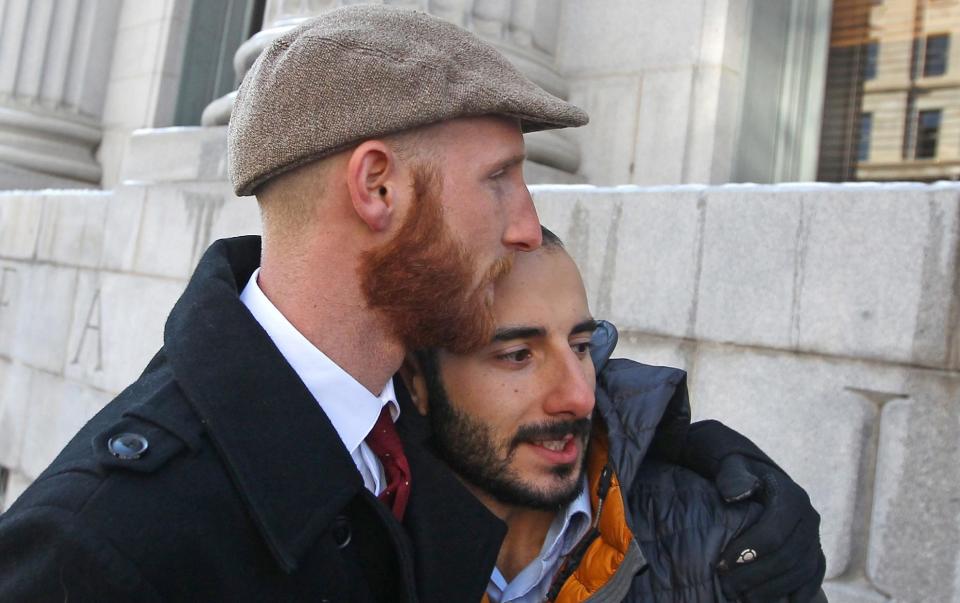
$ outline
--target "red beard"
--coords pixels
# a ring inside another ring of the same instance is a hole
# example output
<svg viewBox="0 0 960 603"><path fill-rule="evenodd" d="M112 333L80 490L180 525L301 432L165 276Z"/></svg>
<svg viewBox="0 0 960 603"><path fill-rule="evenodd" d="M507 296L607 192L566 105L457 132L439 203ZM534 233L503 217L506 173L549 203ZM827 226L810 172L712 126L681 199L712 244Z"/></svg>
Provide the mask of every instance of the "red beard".
<svg viewBox="0 0 960 603"><path fill-rule="evenodd" d="M361 287L369 307L378 310L387 319L395 335L408 350L438 347L457 353L470 352L488 343L493 333L495 322L486 294L487 288L512 267L512 256L506 256L495 262L475 286L476 261L456 239L445 223L440 200L442 187L437 170L424 168L414 171L414 199L407 218L396 236L381 248L365 252L361 258Z"/></svg>

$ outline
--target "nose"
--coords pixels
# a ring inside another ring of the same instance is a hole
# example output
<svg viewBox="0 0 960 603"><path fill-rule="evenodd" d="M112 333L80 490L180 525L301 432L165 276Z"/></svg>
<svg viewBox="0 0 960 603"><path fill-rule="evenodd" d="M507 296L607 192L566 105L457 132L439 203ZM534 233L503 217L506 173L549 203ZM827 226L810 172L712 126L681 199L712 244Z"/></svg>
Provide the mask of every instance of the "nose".
<svg viewBox="0 0 960 603"><path fill-rule="evenodd" d="M545 412L552 415L567 415L572 418L582 418L590 415L595 405L595 396L594 392L595 380L592 362L588 357L585 361L567 347L556 360L552 381L554 385L552 395L548 396Z"/></svg>
<svg viewBox="0 0 960 603"><path fill-rule="evenodd" d="M511 205L511 210L508 216L509 221L503 235L503 243L507 248L519 251L531 251L540 247L542 240L540 222L532 198L526 185L522 185Z"/></svg>

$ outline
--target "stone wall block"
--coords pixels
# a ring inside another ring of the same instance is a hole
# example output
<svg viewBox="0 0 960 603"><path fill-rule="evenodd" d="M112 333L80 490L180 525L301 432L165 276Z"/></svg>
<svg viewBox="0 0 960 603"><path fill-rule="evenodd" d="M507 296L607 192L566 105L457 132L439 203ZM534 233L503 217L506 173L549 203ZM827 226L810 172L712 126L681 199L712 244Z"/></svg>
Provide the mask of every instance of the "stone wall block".
<svg viewBox="0 0 960 603"><path fill-rule="evenodd" d="M221 186L219 192L199 193L181 186L162 185L149 187L146 194L142 224L135 261L135 271L141 274L164 276L180 279L188 278L210 239L213 224L218 220L218 215L227 201L227 196Z"/></svg>
<svg viewBox="0 0 960 603"><path fill-rule="evenodd" d="M197 204L203 204L221 195L226 200L223 206L213 216L203 247L203 251L217 239L253 234L262 235L262 227L258 205L255 197L236 197L229 186L222 185L200 188L187 198ZM197 256L197 262L201 256Z"/></svg>
<svg viewBox="0 0 960 603"><path fill-rule="evenodd" d="M30 406L30 383L33 371L20 363L12 363L8 360L0 359L0 465L13 471L20 467L20 459L24 438L25 425Z"/></svg>
<svg viewBox="0 0 960 603"><path fill-rule="evenodd" d="M918 364L960 370L960 194L954 187L943 190L933 189L929 194L927 205L927 215L928 225L922 253L922 271L918 276L922 284L914 327L912 347L913 361Z"/></svg>
<svg viewBox="0 0 960 603"><path fill-rule="evenodd" d="M668 70L648 72L643 75L637 128L633 150L634 174L630 182L639 185L656 185L689 182L685 174L686 155L689 139L690 117L695 71L693 66Z"/></svg>
<svg viewBox="0 0 960 603"><path fill-rule="evenodd" d="M920 359L933 360L929 347L930 330L941 334L948 326L934 317L934 307L949 307L952 291L944 291L941 285L923 281L926 257L929 271L939 273L940 280L951 275L943 273L947 262L934 256L945 256L948 235L945 221L958 210L955 200L951 212L927 190L911 187L895 190L867 186L845 190L834 189L807 193L803 196L801 234L806 233L797 263L796 279L800 289L794 321L797 346L801 349L839 355L912 363ZM918 317L927 322L925 335L916 338ZM930 299L936 290L924 290L931 284L942 292L938 299ZM941 344L939 365L944 366L943 348ZM935 214L945 214L938 225ZM915 341L920 345L915 355Z"/></svg>
<svg viewBox="0 0 960 603"><path fill-rule="evenodd" d="M827 564L827 578L834 578L849 571L856 552L854 538L863 528L858 506L868 485L860 471L872 453L871 443L878 412L876 405L856 389L871 387L896 390L900 377L897 371L885 371L854 363L838 363L823 359L745 350L713 345L701 345L690 370L689 380L694 419L716 418L747 435L774 458L807 491L822 517L820 533Z"/></svg>
<svg viewBox="0 0 960 603"><path fill-rule="evenodd" d="M15 313L11 356L34 367L55 373L62 373L66 347L72 320L78 269L42 264L24 266L20 280L19 294L13 303Z"/></svg>
<svg viewBox="0 0 960 603"><path fill-rule="evenodd" d="M655 366L666 366L678 368L685 370L689 373L696 362L698 346L696 342L667 337L650 336L620 329L619 334L619 341L612 357L629 358L642 363Z"/></svg>
<svg viewBox="0 0 960 603"><path fill-rule="evenodd" d="M26 272L29 264L22 262L0 261L0 357L10 358L13 353L16 336L16 328L18 320L18 310L21 306L21 293Z"/></svg>
<svg viewBox="0 0 960 603"><path fill-rule="evenodd" d="M113 193L47 193L45 200L45 211L39 234L36 259L67 265L94 268L99 264L104 239L106 214Z"/></svg>
<svg viewBox="0 0 960 603"><path fill-rule="evenodd" d="M957 468L960 463L960 378L916 371L905 385L909 398L891 402L884 407L881 423L872 524L866 568L871 581L899 602L960 601L960 482L957 478Z"/></svg>
<svg viewBox="0 0 960 603"><path fill-rule="evenodd" d="M704 2L695 0L679 0L668 3L646 0L606 0L603 10L598 10L589 2L565 2L560 31L563 37L559 40L557 61L563 72L574 77L582 72L593 73L625 72L668 68L678 65L691 65L697 61L700 53L702 20L704 16ZM632 27L623 27L622 23L630 23Z"/></svg>
<svg viewBox="0 0 960 603"><path fill-rule="evenodd" d="M531 187L541 222L556 233L564 242L566 248L581 269L591 310L598 316L606 316L605 303L598 300L605 295L601 292L605 287L601 283L602 271L605 260L615 260L616 254L607 254L609 245L616 245L616 236L610 244L612 219L617 205L614 195L604 194L603 190L591 187L564 187L560 189L548 186Z"/></svg>
<svg viewBox="0 0 960 603"><path fill-rule="evenodd" d="M37 240L43 213L43 195L15 192L0 192L0 257L15 259L29 259L33 257L36 251Z"/></svg>
<svg viewBox="0 0 960 603"><path fill-rule="evenodd" d="M201 182L228 182L226 126L216 127L197 127L138 131L130 137L128 152L124 158L121 177L125 182L142 184L147 183L176 182L192 183Z"/></svg>
<svg viewBox="0 0 960 603"><path fill-rule="evenodd" d="M719 66L701 65L694 74L692 93L693 97L688 126L688 145L683 160L683 182L708 184L726 182L730 180L732 162L737 153L735 146L738 133L738 115L740 110L738 92L742 86L741 75Z"/></svg>
<svg viewBox="0 0 960 603"><path fill-rule="evenodd" d="M27 476L34 479L47 467L82 426L109 400L110 396L102 392L42 371L36 371L31 381L30 394L31 405L28 411L24 437L26 442L21 455L21 470Z"/></svg>
<svg viewBox="0 0 960 603"><path fill-rule="evenodd" d="M183 280L110 273L83 271L79 276L72 329L67 346L67 360L65 374L70 378L113 394L118 393L135 379L162 345L164 324L169 313L186 284Z"/></svg>
<svg viewBox="0 0 960 603"><path fill-rule="evenodd" d="M849 582L831 581L826 581L823 586L824 593L830 603L885 603L891 600L877 591L870 585L864 581Z"/></svg>
<svg viewBox="0 0 960 603"><path fill-rule="evenodd" d="M104 228L105 234L99 266L105 270L128 272L133 271L143 211L148 188L140 186L120 186L116 191L108 204Z"/></svg>
<svg viewBox="0 0 960 603"><path fill-rule="evenodd" d="M695 294L700 256L702 201L701 192L696 189L657 194L653 193L617 202L618 222L596 233L604 246L603 263L591 266L601 287L596 290L598 302L594 310L598 316L604 316L626 331L634 330L652 334L688 335L695 310ZM678 215L692 216L690 220L677 220ZM602 227L604 223L602 218L596 221Z"/></svg>
<svg viewBox="0 0 960 603"><path fill-rule="evenodd" d="M640 104L641 80L640 76L612 76L597 78L584 78L571 85L570 102L584 109L591 117L590 127L586 128L575 128L570 130L570 135L576 140L581 152L581 162L579 171L589 182L599 185L611 185L632 182L637 167L633 154L637 132L638 108ZM590 135L594 132L605 132L603 137Z"/></svg>
<svg viewBox="0 0 960 603"><path fill-rule="evenodd" d="M695 189L659 194L653 192L627 196L612 189L586 188L567 188L565 192L538 187L534 189L542 222L558 234L581 269L593 315L613 321L622 330L641 330L652 333L685 334L692 305L697 254L698 221L676 220L677 215L697 215L699 192Z"/></svg>
<svg viewBox="0 0 960 603"><path fill-rule="evenodd" d="M706 213L704 218L703 259L696 291L698 300L693 330L698 338L784 349L791 348L792 317L795 313L795 296L799 285L795 279L797 251L802 244L798 232L802 210L800 200L796 195L781 193L774 201L758 195L745 186L727 189L713 189L706 195ZM693 221L695 216L690 214L680 220Z"/></svg>

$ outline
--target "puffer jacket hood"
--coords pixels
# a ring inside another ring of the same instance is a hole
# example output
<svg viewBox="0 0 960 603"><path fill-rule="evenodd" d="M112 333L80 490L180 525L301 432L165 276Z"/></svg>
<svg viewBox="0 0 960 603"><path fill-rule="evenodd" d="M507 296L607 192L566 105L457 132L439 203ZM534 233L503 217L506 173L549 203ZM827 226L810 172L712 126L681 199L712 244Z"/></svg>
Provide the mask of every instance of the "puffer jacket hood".
<svg viewBox="0 0 960 603"><path fill-rule="evenodd" d="M596 412L605 424L609 441L609 459L622 484L632 484L640 466L648 457L672 463L678 458L690 424L690 405L686 385L686 373L681 369L645 365L626 359L613 359L606 362L602 372L598 376L598 386L596 390Z"/></svg>

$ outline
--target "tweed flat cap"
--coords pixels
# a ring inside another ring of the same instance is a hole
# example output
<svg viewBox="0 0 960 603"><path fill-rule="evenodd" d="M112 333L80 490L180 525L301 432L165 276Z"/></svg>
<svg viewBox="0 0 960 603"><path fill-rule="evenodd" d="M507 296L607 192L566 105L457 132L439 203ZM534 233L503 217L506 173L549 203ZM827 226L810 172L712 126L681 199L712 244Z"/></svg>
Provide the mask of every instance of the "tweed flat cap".
<svg viewBox="0 0 960 603"><path fill-rule="evenodd" d="M584 111L542 90L513 67L496 49L466 30L423 12L380 5L352 5L328 12L282 34L268 46L250 69L239 89L228 127L228 170L236 195L251 195L257 187L278 174L339 151L364 140L457 117L496 114L518 117L524 132L586 124L589 118Z"/></svg>

